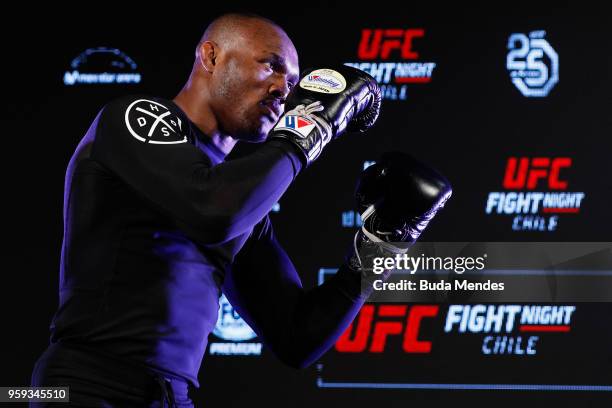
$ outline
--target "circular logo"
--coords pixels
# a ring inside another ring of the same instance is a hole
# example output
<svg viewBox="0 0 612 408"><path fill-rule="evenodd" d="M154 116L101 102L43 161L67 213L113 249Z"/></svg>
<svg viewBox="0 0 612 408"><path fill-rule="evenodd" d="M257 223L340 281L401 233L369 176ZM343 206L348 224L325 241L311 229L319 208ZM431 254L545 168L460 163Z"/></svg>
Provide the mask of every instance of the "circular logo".
<svg viewBox="0 0 612 408"><path fill-rule="evenodd" d="M215 327L213 331L214 335L222 339L229 341L243 341L250 340L256 337L257 335L245 321L240 317L224 295L221 295L219 302L219 306L218 319Z"/></svg>
<svg viewBox="0 0 612 408"><path fill-rule="evenodd" d="M313 71L304 77L300 82L300 86L301 88L320 93L333 94L342 92L346 87L346 79L339 73L331 69L319 69L314 71Z"/></svg>
<svg viewBox="0 0 612 408"><path fill-rule="evenodd" d="M179 116L160 103L151 100L143 99L138 99L131 103L126 110L125 115L125 120L127 128L133 137L142 142L153 144L178 144L187 142L187 137L183 135L182 131L184 126Z"/></svg>

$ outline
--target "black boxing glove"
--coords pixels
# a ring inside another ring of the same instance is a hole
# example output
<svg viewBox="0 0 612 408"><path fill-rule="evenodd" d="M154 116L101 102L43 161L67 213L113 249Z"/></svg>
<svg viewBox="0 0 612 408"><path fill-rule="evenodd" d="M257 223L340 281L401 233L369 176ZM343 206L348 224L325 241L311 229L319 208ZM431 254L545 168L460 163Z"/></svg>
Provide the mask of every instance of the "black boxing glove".
<svg viewBox="0 0 612 408"><path fill-rule="evenodd" d="M359 212L363 222L362 227L355 236L353 252L349 258L349 266L353 269L361 269L362 263L359 253L365 249L372 251L374 247L379 255L390 256L405 253L418 238L431 220L451 196L453 190L448 180L434 169L402 152L384 153L376 163L363 171L357 185L355 195Z"/></svg>
<svg viewBox="0 0 612 408"><path fill-rule="evenodd" d="M295 144L303 154L304 164L308 165L318 158L326 144L347 130L362 132L374 125L379 113L381 102L381 91L373 77L363 71L349 66L342 65L331 69L309 69L304 72L298 86L291 91L285 103L286 111L269 135L270 139L280 138L288 140Z"/></svg>

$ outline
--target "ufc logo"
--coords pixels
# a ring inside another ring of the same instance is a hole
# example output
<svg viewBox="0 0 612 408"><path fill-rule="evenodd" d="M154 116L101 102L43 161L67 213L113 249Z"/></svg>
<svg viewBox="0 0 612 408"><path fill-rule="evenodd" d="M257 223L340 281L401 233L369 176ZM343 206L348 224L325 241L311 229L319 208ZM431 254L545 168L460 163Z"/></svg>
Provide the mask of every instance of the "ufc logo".
<svg viewBox="0 0 612 408"><path fill-rule="evenodd" d="M504 189L521 189L525 188L532 190L536 188L539 180L547 180L549 188L555 190L565 190L567 187L567 181L560 180L559 176L562 168L570 167L572 163L572 159L567 157L554 158L552 159L543 157L533 158L522 158L510 157L508 161L503 182Z"/></svg>
<svg viewBox="0 0 612 408"><path fill-rule="evenodd" d="M358 57L362 60L372 60L379 57L384 60L388 59L392 51L396 50L400 51L402 59L418 59L418 53L412 50L412 42L414 38L423 37L425 33L423 29L363 29L361 35L358 52Z"/></svg>
<svg viewBox="0 0 612 408"><path fill-rule="evenodd" d="M431 342L418 339L421 321L425 318L435 317L438 313L439 305L414 305L409 310L407 305L364 305L355 321L350 325L336 343L335 347L337 351L357 353L367 350L373 353L380 353L384 351L388 336L402 336L402 347L405 353L429 353L432 347Z"/></svg>

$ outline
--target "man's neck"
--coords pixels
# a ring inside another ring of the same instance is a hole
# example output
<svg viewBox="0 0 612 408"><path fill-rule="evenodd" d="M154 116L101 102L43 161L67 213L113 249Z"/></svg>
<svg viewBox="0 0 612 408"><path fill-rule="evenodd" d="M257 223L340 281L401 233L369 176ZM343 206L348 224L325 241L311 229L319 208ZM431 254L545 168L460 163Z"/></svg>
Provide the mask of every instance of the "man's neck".
<svg viewBox="0 0 612 408"><path fill-rule="evenodd" d="M237 140L228 135L224 135L218 128L218 123L204 95L197 92L190 81L185 86L173 100L173 101L202 132L204 134L209 137L213 144L226 155L230 153L237 141Z"/></svg>

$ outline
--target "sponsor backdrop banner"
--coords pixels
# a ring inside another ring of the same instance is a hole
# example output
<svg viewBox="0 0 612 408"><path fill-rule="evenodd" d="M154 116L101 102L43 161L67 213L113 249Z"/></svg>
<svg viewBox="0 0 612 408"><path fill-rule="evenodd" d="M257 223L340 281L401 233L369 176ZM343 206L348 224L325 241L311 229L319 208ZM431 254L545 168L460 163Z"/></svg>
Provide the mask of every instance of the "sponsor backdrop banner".
<svg viewBox="0 0 612 408"><path fill-rule="evenodd" d="M407 3L378 2L366 5L285 4L248 8L273 19L287 29L299 52L301 69L343 63L365 70L380 82L385 97L377 126L365 134L348 135L330 144L316 163L301 175L272 210L271 218L278 237L296 265L306 287L314 287L334 273L362 222L355 210L353 194L357 175L386 151L402 150L437 168L453 183L453 196L422 236L423 242L461 245L449 257L468 247L470 256L508 255L491 274L467 272L462 277L448 271L430 281L465 279L481 282L505 280L514 292L504 298L442 292L428 298L387 296L367 304L333 348L315 366L299 371L283 367L222 296L218 318L200 374L201 388L191 396L202 406L236 406L265 404L269 406L367 406L380 403L396 406L429 402L440 405L465 400L518 399L522 401L597 402L612 399L612 302L610 257L612 182L610 102L610 15L602 3L528 7L506 1L502 13L475 7L415 7ZM62 230L63 178L70 155L100 108L118 95L137 94L174 98L191 71L195 47L208 21L228 9L184 4L185 10L121 13L119 9L87 12L54 20L39 18L30 22L32 39L13 34L10 69L5 78L16 95L7 108L5 151L23 155L7 173L6 198L9 242L6 273L3 320L13 330L3 331L1 385L28 385L33 362L48 343L48 325L57 305L58 270ZM167 107L136 106L144 121L163 114ZM231 154L232 159L251 152L256 146L246 145ZM169 117L167 133L181 128L181 122ZM510 266L510 258L524 261ZM409 275L415 281L425 275Z"/></svg>

